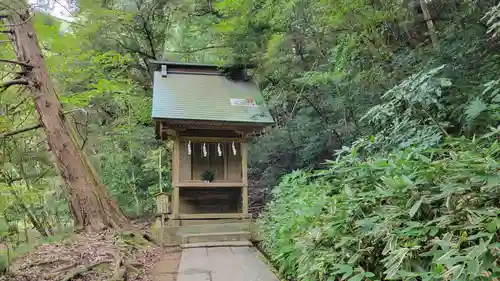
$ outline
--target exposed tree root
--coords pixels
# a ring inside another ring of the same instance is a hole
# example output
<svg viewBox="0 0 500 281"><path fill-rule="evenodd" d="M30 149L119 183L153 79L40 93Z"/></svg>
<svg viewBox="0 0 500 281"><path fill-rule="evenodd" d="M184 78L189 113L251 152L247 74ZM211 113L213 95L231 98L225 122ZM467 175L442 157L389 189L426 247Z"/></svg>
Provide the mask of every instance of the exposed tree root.
<svg viewBox="0 0 500 281"><path fill-rule="evenodd" d="M126 269L124 268L119 268L115 273L111 279L109 280L112 281L120 281L124 280L127 281L127 276Z"/></svg>
<svg viewBox="0 0 500 281"><path fill-rule="evenodd" d="M125 274L125 270L121 268L122 260L120 255L118 253L115 258L115 268L114 273L111 279L111 281L115 281L122 280Z"/></svg>
<svg viewBox="0 0 500 281"><path fill-rule="evenodd" d="M127 275L128 277L131 273L135 273L137 274L141 272L135 267L138 266L143 266L142 264L134 261L124 260L119 257L115 260L115 268L113 276L112 275L111 281L126 281L128 280Z"/></svg>
<svg viewBox="0 0 500 281"><path fill-rule="evenodd" d="M86 267L81 267L74 271L66 275L61 281L69 281L80 276L85 273L100 265L107 263L111 263L114 261L110 260L104 260L85 266Z"/></svg>
<svg viewBox="0 0 500 281"><path fill-rule="evenodd" d="M132 269L136 271L139 270L136 268L140 267L141 268L145 266L143 264L133 260L125 260L123 265L131 270L133 270Z"/></svg>
<svg viewBox="0 0 500 281"><path fill-rule="evenodd" d="M154 242L152 238L146 233L136 230L128 230L130 231L125 231L121 232L120 236L121 236L125 243L137 246L157 246Z"/></svg>
<svg viewBox="0 0 500 281"><path fill-rule="evenodd" d="M52 271L51 270L51 274L58 274L62 272L64 272L75 267L77 267L78 264L74 262L70 264L56 269Z"/></svg>
<svg viewBox="0 0 500 281"><path fill-rule="evenodd" d="M142 229L137 228L133 230L120 231L108 230L98 233L82 233L71 237L66 240L53 244L48 244L38 247L37 250L14 262L11 267L11 274L7 276L0 276L0 281L111 281L152 281L152 276L148 274L157 260L167 251L155 245L146 230L151 226L146 226Z"/></svg>
<svg viewBox="0 0 500 281"><path fill-rule="evenodd" d="M56 259L52 260L45 260L35 263L31 264L29 267L45 266L50 264L57 263L63 262L61 263L69 262L69 260L63 259Z"/></svg>

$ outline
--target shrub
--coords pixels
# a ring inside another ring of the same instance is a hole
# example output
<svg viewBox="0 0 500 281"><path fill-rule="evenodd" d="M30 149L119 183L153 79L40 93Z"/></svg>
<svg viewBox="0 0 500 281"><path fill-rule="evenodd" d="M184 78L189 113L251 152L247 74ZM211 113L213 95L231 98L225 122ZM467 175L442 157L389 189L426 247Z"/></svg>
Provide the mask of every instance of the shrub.
<svg viewBox="0 0 500 281"><path fill-rule="evenodd" d="M263 248L271 258L285 278L297 280L350 280L491 280L500 275L500 143L491 140L493 133L481 139L448 139L438 146L421 149L408 148L397 152L362 158L357 152L364 144L360 142L357 147L343 150L349 153L336 161L329 162L327 170L311 172L299 171L287 175L273 191L273 199L258 223L264 237Z"/></svg>

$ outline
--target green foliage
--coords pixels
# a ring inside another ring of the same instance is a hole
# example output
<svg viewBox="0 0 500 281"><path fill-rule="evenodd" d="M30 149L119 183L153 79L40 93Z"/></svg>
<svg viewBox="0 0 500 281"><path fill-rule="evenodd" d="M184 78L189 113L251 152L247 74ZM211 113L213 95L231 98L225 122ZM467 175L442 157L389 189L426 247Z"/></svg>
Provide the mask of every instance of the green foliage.
<svg viewBox="0 0 500 281"><path fill-rule="evenodd" d="M170 168L170 151L161 147L161 144L152 138L144 138L143 135L153 135L151 128L141 128L135 127L133 134L131 153L129 149L124 149L120 144L128 144L123 139L116 135L116 132L110 132L100 138L100 146L94 159L100 171L102 181L109 189L123 211L128 215L133 217L137 216L152 215L155 207L155 195L160 191L159 186L159 173L162 173L162 191L168 191L171 185ZM159 167L159 154L162 153L162 165Z"/></svg>
<svg viewBox="0 0 500 281"><path fill-rule="evenodd" d="M489 27L487 32L491 34L495 38L498 34L499 29L500 31L500 3L499 3L488 11L483 18L483 19L487 19L487 23Z"/></svg>
<svg viewBox="0 0 500 281"><path fill-rule="evenodd" d="M363 122L366 118L378 133L373 138L372 148L379 150L390 150L396 148L404 148L417 145L427 148L436 144L442 140L443 134L447 134L445 129L449 125L440 120L446 120L447 113L443 101L443 90L453 84L448 78L435 78L445 67L444 65L427 71L422 71L411 76L385 93L381 98L383 102L379 105L372 107L361 119Z"/></svg>
<svg viewBox="0 0 500 281"><path fill-rule="evenodd" d="M208 61L229 64L249 63L258 66L252 72L256 81L260 84L278 125L254 143L258 149L251 149L250 175L256 188L264 189L273 187L282 175L295 169L320 168L324 160L332 158L336 150L344 145L348 146L360 136L373 135L376 140L369 149L380 150L411 146L427 137L426 143L420 142L423 146L428 147L441 141L444 135L472 135L485 132L497 124L495 104L491 96L483 98L484 85L497 80L500 74L499 57L491 47L499 42L491 39L480 19L497 3L493 1L434 1L427 3L438 35L440 49L436 49L431 44L426 23L413 7L419 1L315 1L260 0L256 1L218 1L201 15L195 6L187 5L185 23L194 34L202 30L206 33L190 46L186 38L180 49L185 50L202 43L206 46L224 46L218 48L189 53L185 58L199 59L208 56ZM386 123L375 126L362 120L371 108L370 116L377 113L382 118L382 110L390 111L385 115ZM382 131L386 139L380 138ZM392 135L385 134L391 129Z"/></svg>
<svg viewBox="0 0 500 281"><path fill-rule="evenodd" d="M499 86L500 80L496 80L488 82L484 85L484 89L481 94L467 104L465 108L465 113L464 118L469 129L470 130L477 130L485 127L485 125L499 123L500 121L500 88Z"/></svg>
<svg viewBox="0 0 500 281"><path fill-rule="evenodd" d="M259 224L264 236L264 247L285 277L300 280L360 280L373 275L378 279L421 280L487 280L500 275L498 257L500 219L500 171L500 144L492 139L498 137L498 131L487 139L449 139L437 146L425 149L411 147L385 155L374 155L361 160L357 152L364 144L344 150L345 154L339 160L328 163L328 169L310 173L299 171L286 176L273 191L274 199Z"/></svg>
<svg viewBox="0 0 500 281"><path fill-rule="evenodd" d="M215 173L211 171L207 170L207 171L202 172L200 175L201 180L211 182L215 180Z"/></svg>
<svg viewBox="0 0 500 281"><path fill-rule="evenodd" d="M262 179L259 183L268 188L288 171L302 169L284 176L278 186L272 189L272 199L259 223L263 236L263 247L285 278L292 280L489 280L498 277L499 215L499 156L498 129L490 129L498 126L498 56L483 43L490 40L484 28L471 23L479 20L493 3L462 3L458 9L442 2L440 7L429 5L434 16L452 14L459 23L434 22L440 33L440 49L430 48L428 40L416 42L400 33L387 19L375 16L377 10L401 23L403 17L412 22L417 19L391 4L383 7L366 7L364 15L343 17L343 12L370 5L363 2L338 4L336 12L324 7L315 13L299 13L319 6L300 7L300 1L294 1L288 14L308 26L293 25L291 19L282 22L281 32L269 37L268 56L259 56L269 101L275 108L279 126L257 141L256 145L264 148L252 155L252 175ZM322 18L335 20L335 24L322 26L341 29L332 36L321 36L321 26L314 21ZM334 157L334 150L341 148L335 161L327 161L322 168L317 162ZM420 28L414 21L409 32L418 32Z"/></svg>
<svg viewBox="0 0 500 281"><path fill-rule="evenodd" d="M103 182L126 214L132 217L148 215L153 212L155 195L159 190L159 173L161 173L163 190L168 190L170 183L170 150L162 148L162 144L155 139L150 117L151 109L151 95L148 68L143 64L149 59L154 59L164 36L162 28L167 22L163 21L164 4L157 5L150 1L145 1L133 6L120 1L106 1L100 4L94 1L80 1L80 9L68 29L58 20L46 15L37 15L35 26L47 54L47 61L52 79L56 84L60 99L66 108L71 109L68 118L73 121L79 135L82 147L90 157ZM162 154L162 163L159 167L159 154Z"/></svg>
<svg viewBox="0 0 500 281"><path fill-rule="evenodd" d="M159 45L163 44L165 33L163 28L168 23L162 15L170 13L165 5L157 5L151 1L144 1L137 7L133 6L123 7L120 3L88 1L78 1L79 11L74 11L71 23L37 11L32 19L54 85L65 110L64 116L72 122L78 134L80 144L93 161L103 183L107 185L121 207L131 216L140 216L153 213L155 194L159 191L158 174L162 174L163 180L162 184L163 190L168 190L170 183L170 150L155 139L150 117L151 106L150 78L146 60L157 57L153 54L162 49ZM71 222L71 215L65 199L63 184L56 173L47 150L45 136L38 130L15 135L1 140L1 151L0 218L10 224L37 228L41 233L57 231ZM2 91L0 125L2 133L35 124L39 121L29 90L14 86ZM0 67L0 75L7 80L15 75L11 65L2 63ZM14 52L5 41L0 51L1 58L15 59ZM158 164L159 154L163 154L162 165ZM5 33L0 39L8 40ZM145 35L151 31L151 39Z"/></svg>
<svg viewBox="0 0 500 281"><path fill-rule="evenodd" d="M489 138L479 140L476 136L487 134L500 123L500 58L497 39L499 11L496 1L426 1L437 36L439 49L430 42L428 23L414 7L420 1L337 1L273 0L173 1L83 0L70 24L38 12L33 19L57 91L80 136L82 146L120 206L132 217L153 212L155 193L170 189L170 148L155 140L151 120L151 79L148 59L162 59L227 64L256 64L251 73L260 86L276 120L276 126L255 140L250 150L250 176L253 204L259 205L268 200L269 191L284 177L273 193L274 198L262 220L266 249L286 277L302 280L369 280L387 278L473 280L494 264L498 249L498 154L498 144ZM0 213L7 224L20 223L30 212L51 228L70 217L61 188L44 147L44 137L34 131L2 140L2 180L6 183L0 186ZM32 101L16 106L27 94L12 86L2 93L0 123L2 133L37 122ZM11 48L1 48L1 58L14 58ZM325 161L335 157L337 149L343 151L336 161ZM9 77L11 69L1 67L0 71Z"/></svg>

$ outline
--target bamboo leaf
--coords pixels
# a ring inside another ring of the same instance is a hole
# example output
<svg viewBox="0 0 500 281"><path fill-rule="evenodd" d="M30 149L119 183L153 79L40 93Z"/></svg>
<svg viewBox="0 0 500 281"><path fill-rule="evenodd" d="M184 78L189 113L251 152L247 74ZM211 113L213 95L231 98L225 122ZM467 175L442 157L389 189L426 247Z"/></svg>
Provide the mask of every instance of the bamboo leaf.
<svg viewBox="0 0 500 281"><path fill-rule="evenodd" d="M422 199L418 200L418 201L414 203L409 212L410 218L413 218L414 216L418 211L422 203Z"/></svg>
<svg viewBox="0 0 500 281"><path fill-rule="evenodd" d="M365 275L364 273L360 273L348 279L348 281L360 281L364 279Z"/></svg>

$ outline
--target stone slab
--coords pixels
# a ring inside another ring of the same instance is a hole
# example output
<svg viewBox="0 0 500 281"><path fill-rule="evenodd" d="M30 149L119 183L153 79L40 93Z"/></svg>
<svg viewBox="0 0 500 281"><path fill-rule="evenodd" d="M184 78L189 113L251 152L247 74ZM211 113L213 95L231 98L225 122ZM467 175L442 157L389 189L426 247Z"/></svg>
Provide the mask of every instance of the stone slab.
<svg viewBox="0 0 500 281"><path fill-rule="evenodd" d="M250 232L241 231L237 232L220 232L206 233L190 234L186 234L182 235L182 244L193 243L213 242L234 241L248 241L250 238Z"/></svg>
<svg viewBox="0 0 500 281"><path fill-rule="evenodd" d="M223 241L221 242L213 242L193 243L183 244L182 243L181 248L185 249L186 248L198 248L219 247L248 247L253 245L250 241Z"/></svg>
<svg viewBox="0 0 500 281"><path fill-rule="evenodd" d="M177 278L178 281L279 281L279 280L264 261L262 256L254 247L213 247L191 248L183 249L179 271Z"/></svg>

